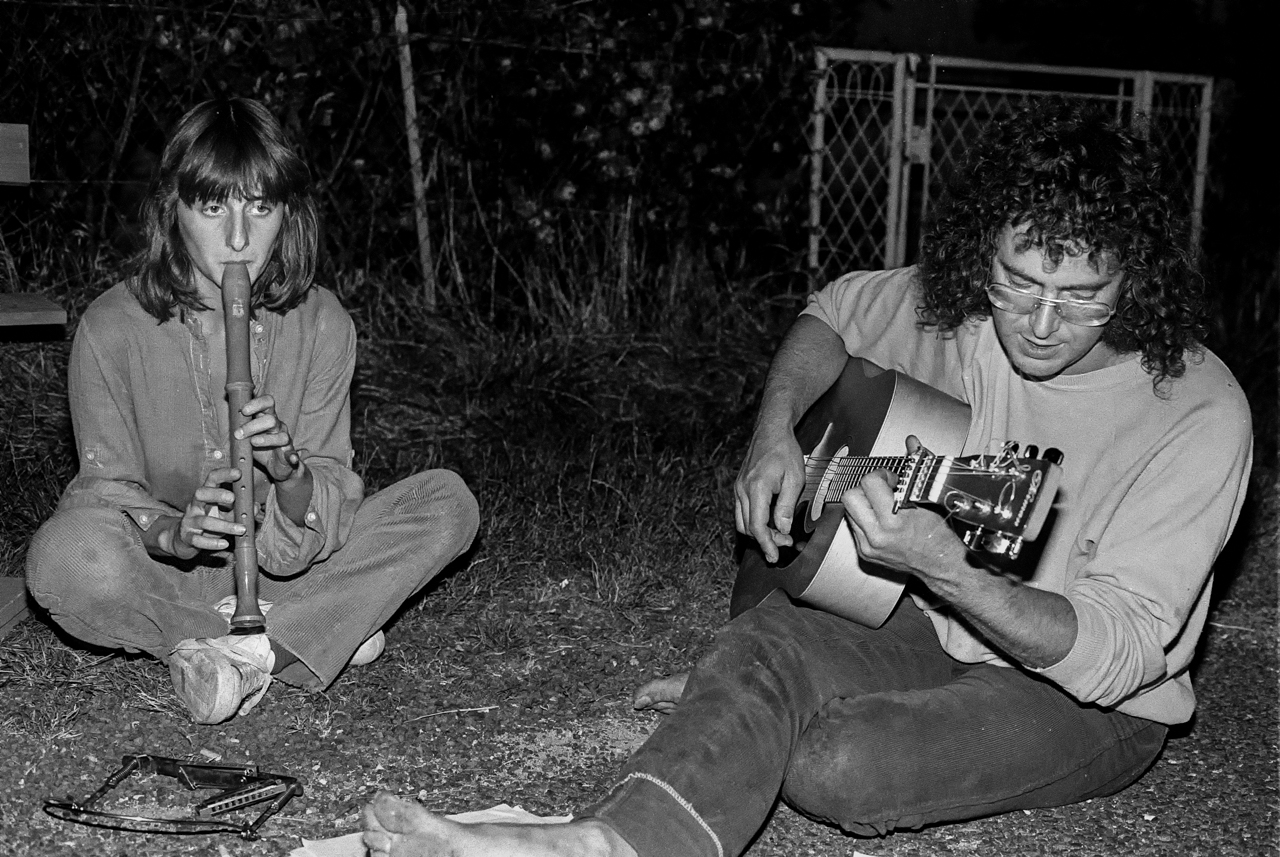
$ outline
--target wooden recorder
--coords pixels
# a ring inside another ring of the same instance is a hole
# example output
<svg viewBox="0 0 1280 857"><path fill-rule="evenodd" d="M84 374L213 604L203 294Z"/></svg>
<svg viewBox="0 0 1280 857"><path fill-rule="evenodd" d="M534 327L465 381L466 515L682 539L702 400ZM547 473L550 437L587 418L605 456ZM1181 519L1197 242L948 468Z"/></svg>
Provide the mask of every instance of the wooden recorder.
<svg viewBox="0 0 1280 857"><path fill-rule="evenodd" d="M246 532L235 539L234 553L236 604L230 623L230 633L240 635L265 633L265 618L260 608L257 593L259 575L256 548L254 501L254 464L251 439L236 439L235 431L249 420L241 411L253 396L250 354L251 285L247 263L239 262L225 265L221 284L227 361L226 391L229 409L231 459L234 467L238 468L240 477L234 484L234 520L244 526Z"/></svg>

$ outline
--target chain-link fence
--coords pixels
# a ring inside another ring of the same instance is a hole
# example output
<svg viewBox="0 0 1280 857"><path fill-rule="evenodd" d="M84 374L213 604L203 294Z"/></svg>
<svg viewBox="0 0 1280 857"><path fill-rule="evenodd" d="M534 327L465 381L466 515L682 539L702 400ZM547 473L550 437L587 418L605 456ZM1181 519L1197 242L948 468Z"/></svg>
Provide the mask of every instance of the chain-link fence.
<svg viewBox="0 0 1280 857"><path fill-rule="evenodd" d="M833 268L857 261L896 257L897 224L899 219L904 126L901 120L905 59L899 55L865 52L860 62L842 62L821 51L817 55L819 74L811 130L810 267L819 268L819 260L833 260Z"/></svg>
<svg viewBox="0 0 1280 857"><path fill-rule="evenodd" d="M894 267L913 261L919 245L921 224L970 144L991 120L1007 115L1035 99L1058 94L1108 105L1121 121L1136 123L1165 152L1167 167L1183 193L1180 200L1191 223L1191 245L1198 248L1204 196L1212 78L1154 72L997 63L957 58L822 48L818 53L819 77L811 126L810 269L819 281L852 269Z"/></svg>

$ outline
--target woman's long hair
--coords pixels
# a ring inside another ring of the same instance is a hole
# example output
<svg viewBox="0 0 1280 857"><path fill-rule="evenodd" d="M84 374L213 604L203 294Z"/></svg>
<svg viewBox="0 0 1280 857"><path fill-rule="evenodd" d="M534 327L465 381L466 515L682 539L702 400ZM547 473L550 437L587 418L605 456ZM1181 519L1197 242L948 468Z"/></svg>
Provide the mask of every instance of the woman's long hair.
<svg viewBox="0 0 1280 857"><path fill-rule="evenodd" d="M146 311L164 323L178 310L199 311L210 309L201 300L194 284L195 269L177 225L178 204L194 205L203 201L225 202L229 197L258 198L285 207L283 222L275 246L252 290L252 306L282 313L300 304L313 284L319 243L319 220L312 194L309 169L289 144L282 127L260 102L242 97L201 102L181 118L164 149L155 182L142 210L145 247L134 259L133 291Z"/></svg>
<svg viewBox="0 0 1280 857"><path fill-rule="evenodd" d="M949 331L970 318L987 318L992 312L986 293L999 236L1005 226L1025 227L1029 246L1042 247L1050 262L1060 262L1064 254L1084 251L1099 265L1118 265L1125 275L1116 314L1104 329L1101 341L1122 353L1139 353L1157 389L1166 378L1178 378L1186 371L1184 353L1197 350L1205 329L1203 282L1190 255L1185 224L1163 178L1157 152L1142 138L1121 126L1100 107L1051 97L993 126L972 146L931 219L923 245L921 263L925 297L919 314L925 322Z"/></svg>

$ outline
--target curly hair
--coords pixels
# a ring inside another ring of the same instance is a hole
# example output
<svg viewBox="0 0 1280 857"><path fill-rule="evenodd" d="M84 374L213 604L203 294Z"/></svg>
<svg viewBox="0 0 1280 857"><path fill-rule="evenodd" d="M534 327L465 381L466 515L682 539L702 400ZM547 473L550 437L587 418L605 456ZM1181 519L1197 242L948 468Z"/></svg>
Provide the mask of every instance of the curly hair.
<svg viewBox="0 0 1280 857"><path fill-rule="evenodd" d="M1157 153L1140 135L1122 127L1099 106L1055 97L1041 100L1009 118L994 123L971 148L927 225L920 264L925 294L919 312L922 322L950 331L967 320L990 317L991 308L985 292L1001 231L1008 225L1026 228L1027 245L1042 248L1050 263L1059 264L1065 255L1086 252L1091 264L1118 266L1125 274L1116 313L1102 333L1101 341L1121 353L1141 352L1142 368L1152 375L1155 387L1186 372L1185 354L1199 352L1206 316L1203 281L1190 255L1185 224L1164 183Z"/></svg>
<svg viewBox="0 0 1280 857"><path fill-rule="evenodd" d="M284 313L302 303L313 284L319 243L319 220L312 193L309 169L288 143L283 129L264 105L249 98L206 100L181 117L164 149L156 178L141 211L146 244L133 261L131 288L144 309L163 323L179 309L194 312L207 310L194 285L194 267L179 230L176 216L179 202L192 206L198 201L225 202L229 197L258 198L286 207L283 223L273 251L252 289L252 307Z"/></svg>

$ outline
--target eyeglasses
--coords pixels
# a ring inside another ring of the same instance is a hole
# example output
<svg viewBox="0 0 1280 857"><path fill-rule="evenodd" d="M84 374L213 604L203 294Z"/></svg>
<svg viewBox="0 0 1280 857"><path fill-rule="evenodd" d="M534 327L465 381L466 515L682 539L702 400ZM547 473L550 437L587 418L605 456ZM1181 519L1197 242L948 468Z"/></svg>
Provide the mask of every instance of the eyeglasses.
<svg viewBox="0 0 1280 857"><path fill-rule="evenodd" d="M1006 311L1022 315L1034 313L1040 305L1050 305L1063 320L1071 324L1083 326L1101 326L1107 323L1116 310L1104 302L1063 299L1050 299L1003 283L991 282L987 287L988 298L993 305Z"/></svg>

